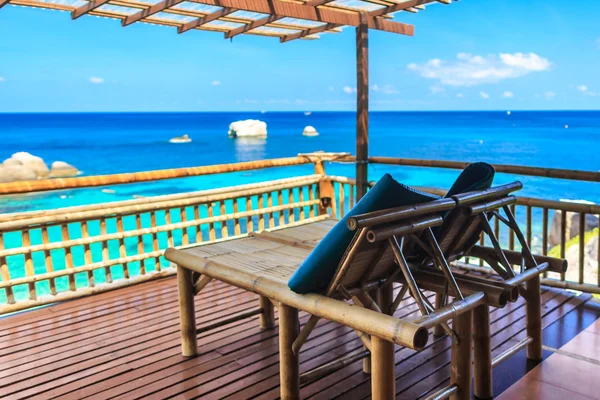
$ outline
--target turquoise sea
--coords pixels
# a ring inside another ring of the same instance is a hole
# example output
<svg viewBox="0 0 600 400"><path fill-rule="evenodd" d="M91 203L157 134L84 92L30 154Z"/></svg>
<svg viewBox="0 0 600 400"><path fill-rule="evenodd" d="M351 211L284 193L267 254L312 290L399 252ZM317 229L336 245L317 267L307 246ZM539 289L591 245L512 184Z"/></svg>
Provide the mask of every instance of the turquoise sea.
<svg viewBox="0 0 600 400"><path fill-rule="evenodd" d="M354 152L355 114L350 112L314 112L307 117L303 112L225 113L146 113L0 114L0 158L4 159L18 151L27 151L43 158L48 163L57 160L69 162L79 168L85 175L106 174L235 162L289 156L317 150ZM506 111L488 112L372 112L370 116L370 154L380 156L475 161L596 171L600 170L600 111L512 111L509 116ZM287 176L311 173L311 166L182 179L110 188L116 193L103 193L100 188L56 192L39 195L21 196L0 199L0 213L44 209L125 199L138 195L147 196L197 190L253 182ZM541 178L519 177L525 184L524 195L556 199L583 199L600 202L600 185ZM411 185L448 187L458 171L408 167L388 167L379 165L369 167L369 179L376 179L388 170L399 180ZM250 118L264 120L268 126L268 140L232 140L227 137L228 126L233 121ZM327 167L328 174L353 175L353 166L335 164ZM168 139L188 133L193 140L191 144L169 144ZM304 137L300 134L306 125L313 125L321 134L317 137ZM514 179L508 176L498 176L498 182Z"/></svg>
<svg viewBox="0 0 600 400"><path fill-rule="evenodd" d="M236 162L290 156L318 150L354 153L355 113L346 112L315 112L307 116L302 112L268 113L125 113L63 114L0 114L0 161L21 150L42 157L48 164L58 159L73 164L86 175L107 174ZM497 111L493 112L373 112L370 117L370 154L380 156L486 162L595 171L600 170L600 111L564 112ZM312 165L170 180L132 185L60 191L30 195L0 197L0 213L36 210L131 199L135 196L150 196L194 191L313 173ZM600 184L533 177L497 176L495 183L505 183L519 178L525 184L522 195L552 199L582 199L600 203ZM388 171L400 182L416 186L449 187L460 171L426 168L371 165L368 176L373 181ZM248 118L264 120L268 126L267 140L230 139L227 135L229 123ZM12 256L7 258L12 278L25 275L23 256ZM354 176L354 164L332 164L326 166L328 174ZM52 258L56 271L65 267L63 250L52 250ZM20 235L7 234L4 241L7 248L21 246ZM306 125L313 125L321 134L317 137L304 137L300 134ZM36 273L45 272L43 254L33 254ZM170 144L168 139L187 134L194 140L188 144ZM83 249L73 247L74 265L83 264ZM99 242L91 246L93 261L102 260ZM135 237L126 242L127 254L136 254L137 248ZM16 298L27 298L27 286L14 287ZM77 287L87 286L87 274L76 274ZM109 243L111 258L119 258L118 243ZM56 278L58 290L68 290L67 278ZM49 293L48 281L37 284L39 294ZM115 280L123 276L122 267L112 267ZM99 225L89 224L90 236L99 234ZM139 273L139 263L129 263L131 275ZM96 283L104 281L103 271L94 271ZM151 238L144 238L145 251L152 251ZM534 240L541 231L540 222L534 222ZM60 238L60 228L49 231L51 238ZM41 234L32 232L32 243L39 243ZM74 227L71 238L81 237L80 228ZM136 228L133 220L125 222L127 230ZM6 301L5 292L0 290L0 304ZM534 210L534 218L540 221L541 210ZM146 266L147 270L155 268L151 260ZM109 233L117 228L110 225Z"/></svg>

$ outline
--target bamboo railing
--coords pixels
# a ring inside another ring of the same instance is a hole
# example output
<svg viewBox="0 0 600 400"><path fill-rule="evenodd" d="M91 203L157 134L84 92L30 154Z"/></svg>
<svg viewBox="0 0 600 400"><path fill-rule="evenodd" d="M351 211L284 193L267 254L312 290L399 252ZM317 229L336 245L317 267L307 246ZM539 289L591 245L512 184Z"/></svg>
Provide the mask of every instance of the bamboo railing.
<svg viewBox="0 0 600 400"><path fill-rule="evenodd" d="M161 257L167 247L190 245L210 241L219 241L243 236L250 232L319 219L319 185L322 175L310 175L226 188L95 205L72 207L46 211L0 215L0 295L4 294L4 301L0 301L0 314L6 313L95 293L173 274L175 270Z"/></svg>
<svg viewBox="0 0 600 400"><path fill-rule="evenodd" d="M356 203L356 181L350 178L325 175L324 162L352 162L354 158L343 153L309 153L295 157L231 164L139 173L0 184L0 194L88 187L287 166L313 164L316 175L312 175L217 189L50 210L7 214L0 214L0 314L105 291L173 274L175 270L161 257L166 247L191 245L202 242L226 240L243 236L250 232L277 226L285 226L316 220L328 214L341 219ZM600 206L520 197L512 209L522 225L529 245L535 253L572 259L566 274L547 273L542 281L545 285L600 294L600 280L598 270L600 251L590 255L585 244L595 235L600 242L600 223L597 230L585 229L587 215L600 216ZM496 165L497 172L577 180L600 182L600 173L593 172ZM462 162L371 157L369 162L381 164L460 169L468 164ZM504 247L517 250L514 237L496 224L496 233ZM470 265L468 259L456 264L462 268L490 270L482 264ZM590 261L596 263L595 272L583 267ZM580 223L574 236L572 220ZM439 194L445 194L441 189L424 189Z"/></svg>

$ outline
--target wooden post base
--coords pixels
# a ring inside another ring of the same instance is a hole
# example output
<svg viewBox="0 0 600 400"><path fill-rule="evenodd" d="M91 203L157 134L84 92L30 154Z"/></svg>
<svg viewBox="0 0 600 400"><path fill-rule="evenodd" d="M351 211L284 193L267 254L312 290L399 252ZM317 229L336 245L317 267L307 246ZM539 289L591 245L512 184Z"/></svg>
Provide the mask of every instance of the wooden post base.
<svg viewBox="0 0 600 400"><path fill-rule="evenodd" d="M275 325L274 320L274 306L272 302L268 298L263 296L259 296L259 306L262 310L260 318L260 328L264 330L274 328Z"/></svg>
<svg viewBox="0 0 600 400"><path fill-rule="evenodd" d="M385 400L394 399L396 395L395 391L396 387L395 382L395 369L394 344L378 338L374 336L371 337L372 345L372 353L371 382L372 392L371 396L373 400Z"/></svg>
<svg viewBox="0 0 600 400"><path fill-rule="evenodd" d="M542 360L542 333L541 310L541 296L540 279L539 275L537 275L526 282L526 289L530 296L530 300L527 301L526 306L527 330L527 335L533 340L527 347L527 358L530 360L538 361Z"/></svg>
<svg viewBox="0 0 600 400"><path fill-rule="evenodd" d="M188 269L178 266L177 269L177 277L179 296L180 324L182 355L187 357L196 356L198 352L195 312L194 299L194 292L192 278L192 271Z"/></svg>
<svg viewBox="0 0 600 400"><path fill-rule="evenodd" d="M476 307L473 311L473 338L474 360L474 393L476 398L481 400L493 398L492 371L492 362L490 329L489 308L486 304Z"/></svg>
<svg viewBox="0 0 600 400"><path fill-rule="evenodd" d="M468 311L456 317L453 321L453 328L458 338L458 343L453 342L451 352L451 384L458 386L456 391L451 397L452 400L471 400L471 383L472 359L471 355L472 335L471 331L472 325L472 312Z"/></svg>
<svg viewBox="0 0 600 400"><path fill-rule="evenodd" d="M296 400L300 399L299 371L299 359L292 349L292 345L299 332L298 310L281 303L279 310L279 346L280 368L280 396L282 400Z"/></svg>

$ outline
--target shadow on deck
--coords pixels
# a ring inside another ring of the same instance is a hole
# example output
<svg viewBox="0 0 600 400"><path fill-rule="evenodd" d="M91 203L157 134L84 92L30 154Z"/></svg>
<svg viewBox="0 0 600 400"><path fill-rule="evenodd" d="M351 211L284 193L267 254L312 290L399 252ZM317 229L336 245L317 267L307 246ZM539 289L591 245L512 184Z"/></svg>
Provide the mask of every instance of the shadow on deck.
<svg viewBox="0 0 600 400"><path fill-rule="evenodd" d="M177 289L174 277L160 280L43 308L0 319L0 397L14 399L106 399L161 398L246 399L250 398L275 399L279 394L277 330L261 331L256 316L199 335L200 356L189 360L180 355ZM446 384L449 378L450 340L430 338L429 345L421 352L396 347L396 373L398 398L417 399ZM542 302L545 345L558 349L597 319L600 311L589 302L590 296L543 288ZM362 348L362 343L351 329L321 320L300 355L302 373L343 355ZM257 296L214 281L195 298L198 328L256 307ZM301 388L301 397L320 399L339 397L346 399L368 398L370 394L370 377L362 372L362 361L358 361ZM501 309L494 309L491 314L492 347L495 356L525 337L525 304L521 299ZM494 391L498 395L534 366L528 365L523 351L494 368ZM418 309L413 300L407 297L394 315L404 318L418 315ZM301 315L301 323L306 322L308 315ZM545 359L551 351L545 351Z"/></svg>

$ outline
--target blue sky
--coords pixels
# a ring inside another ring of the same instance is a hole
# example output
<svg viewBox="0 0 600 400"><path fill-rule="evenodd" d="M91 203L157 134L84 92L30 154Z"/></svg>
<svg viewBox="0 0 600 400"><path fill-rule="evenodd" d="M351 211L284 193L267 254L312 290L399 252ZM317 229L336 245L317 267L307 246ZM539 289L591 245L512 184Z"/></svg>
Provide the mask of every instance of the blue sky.
<svg viewBox="0 0 600 400"><path fill-rule="evenodd" d="M0 112L83 111L350 110L355 108L355 62L354 29L349 27L339 34L325 34L318 40L281 43L275 38L241 35L232 41L224 40L221 33L193 31L178 35L174 28L142 24L121 28L118 20L85 16L72 22L68 13L7 5L0 13ZM415 24L415 37L410 37L375 31L370 31L370 56L371 110L600 109L600 2L593 0L578 1L576 6L548 0L463 0L448 6L436 4L417 14L398 13L394 20Z"/></svg>

